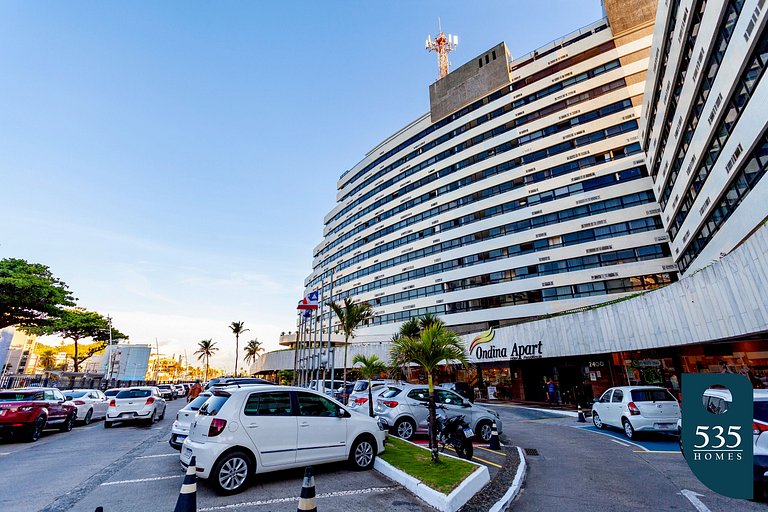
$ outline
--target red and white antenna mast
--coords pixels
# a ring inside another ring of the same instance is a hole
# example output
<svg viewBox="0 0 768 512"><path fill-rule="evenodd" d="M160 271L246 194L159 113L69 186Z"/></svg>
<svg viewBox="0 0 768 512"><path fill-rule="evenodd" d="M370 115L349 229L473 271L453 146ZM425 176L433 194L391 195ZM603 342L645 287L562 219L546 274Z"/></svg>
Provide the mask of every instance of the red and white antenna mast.
<svg viewBox="0 0 768 512"><path fill-rule="evenodd" d="M446 36L442 30L440 20L439 21L439 33L432 42L431 36L427 36L425 47L427 51L435 51L438 55L438 64L439 70L438 79L445 77L449 72L449 68L448 53L456 49L458 45L458 36L449 34Z"/></svg>

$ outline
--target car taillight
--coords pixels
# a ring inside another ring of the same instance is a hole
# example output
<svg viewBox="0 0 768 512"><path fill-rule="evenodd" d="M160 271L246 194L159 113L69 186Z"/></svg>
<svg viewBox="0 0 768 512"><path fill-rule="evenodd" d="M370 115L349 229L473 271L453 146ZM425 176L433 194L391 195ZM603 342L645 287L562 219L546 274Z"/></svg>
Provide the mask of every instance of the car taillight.
<svg viewBox="0 0 768 512"><path fill-rule="evenodd" d="M116 406L116 402L115 399L111 399L113 400L110 400L109 405L110 407L114 407Z"/></svg>
<svg viewBox="0 0 768 512"><path fill-rule="evenodd" d="M85 405L85 402L81 400L75 400L73 403L76 405Z"/></svg>
<svg viewBox="0 0 768 512"><path fill-rule="evenodd" d="M214 418L211 423L208 433L208 437L213 437L219 435L224 429L226 425L226 420L218 418Z"/></svg>
<svg viewBox="0 0 768 512"><path fill-rule="evenodd" d="M361 405L367 402L369 400L366 398L356 398L355 401L356 404Z"/></svg>
<svg viewBox="0 0 768 512"><path fill-rule="evenodd" d="M146 405L150 405L154 403L155 400L154 397L149 397L146 402Z"/></svg>
<svg viewBox="0 0 768 512"><path fill-rule="evenodd" d="M628 408L631 416L632 415L640 415L641 413L637 406L632 402L630 402L629 404L628 402Z"/></svg>
<svg viewBox="0 0 768 512"><path fill-rule="evenodd" d="M752 428L753 426L753 435L759 435L763 432L768 431L768 424L759 423L753 421Z"/></svg>
<svg viewBox="0 0 768 512"><path fill-rule="evenodd" d="M398 406L398 402L396 401L383 401L382 403L386 406L390 408L393 408Z"/></svg>

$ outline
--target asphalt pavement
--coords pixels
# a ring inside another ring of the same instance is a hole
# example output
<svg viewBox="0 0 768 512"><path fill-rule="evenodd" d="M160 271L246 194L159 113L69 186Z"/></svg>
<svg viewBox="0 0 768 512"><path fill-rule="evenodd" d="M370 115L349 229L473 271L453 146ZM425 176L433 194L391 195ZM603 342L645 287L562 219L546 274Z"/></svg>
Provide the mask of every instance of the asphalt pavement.
<svg viewBox="0 0 768 512"><path fill-rule="evenodd" d="M105 430L102 420L87 426L78 426L71 433L48 432L36 443L17 442L12 439L0 441L0 511L25 512L30 511L56 512L75 511L92 512L101 505L105 512L173 511L184 476L179 461L179 454L167 444L175 414L184 404L183 400L169 401L166 418L150 427L121 424ZM425 512L432 509L398 485L373 470L364 472L349 471L344 463L314 467L318 508L323 510ZM197 502L199 511L232 510L263 511L295 511L302 485L303 468L258 475L254 485L242 493L227 497L217 496L202 480L198 480Z"/></svg>
<svg viewBox="0 0 768 512"><path fill-rule="evenodd" d="M646 436L630 441L618 431L599 431L589 424L579 423L575 417L515 406L495 405L504 422L505 435L510 443L524 448L528 467L525 483L512 508L516 512L531 512L559 510L571 512L588 511L668 511L731 512L768 511L766 504L728 498L713 492L698 481L689 468L679 450L676 438L669 436Z"/></svg>

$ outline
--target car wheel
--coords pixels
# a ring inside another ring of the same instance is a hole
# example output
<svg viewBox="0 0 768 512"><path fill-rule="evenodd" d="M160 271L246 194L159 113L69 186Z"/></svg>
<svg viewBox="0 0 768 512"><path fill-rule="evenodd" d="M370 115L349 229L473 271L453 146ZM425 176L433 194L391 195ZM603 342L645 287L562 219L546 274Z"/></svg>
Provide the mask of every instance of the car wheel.
<svg viewBox="0 0 768 512"><path fill-rule="evenodd" d="M113 422L107 421L105 417L104 426L106 428L111 428L113 426Z"/></svg>
<svg viewBox="0 0 768 512"><path fill-rule="evenodd" d="M159 421L164 419L166 411L166 406L165 408L164 406L163 411L159 417L158 420Z"/></svg>
<svg viewBox="0 0 768 512"><path fill-rule="evenodd" d="M605 429L605 425L602 421L600 417L597 413L593 411L592 416L593 423L597 429Z"/></svg>
<svg viewBox="0 0 768 512"><path fill-rule="evenodd" d="M87 413L83 421L83 422L85 425L89 425L91 423L93 411L91 408Z"/></svg>
<svg viewBox="0 0 768 512"><path fill-rule="evenodd" d="M31 442L37 441L40 437L44 428L46 421L45 417L39 416L32 425L27 432L26 437L26 441Z"/></svg>
<svg viewBox="0 0 768 512"><path fill-rule="evenodd" d="M239 451L235 451L226 454L216 463L212 471L209 479L219 495L231 495L242 491L246 486L249 477L253 472L250 457L244 453Z"/></svg>
<svg viewBox="0 0 768 512"><path fill-rule="evenodd" d="M413 421L407 418L400 418L395 424L394 429L394 433L396 436L406 440L408 440L412 438L415 432L416 427Z"/></svg>
<svg viewBox="0 0 768 512"><path fill-rule="evenodd" d="M624 432L626 436L628 439L632 439L635 437L635 433L634 429L631 424L627 419L624 419L622 423L623 423Z"/></svg>
<svg viewBox="0 0 768 512"><path fill-rule="evenodd" d="M361 471L364 470L370 470L373 466L376 455L376 450L375 443L370 440L370 438L364 437L359 439L354 443L350 452L349 462L355 470Z"/></svg>
<svg viewBox="0 0 768 512"><path fill-rule="evenodd" d="M477 427L478 433L477 431L476 437L481 441L486 443L490 441L492 436L492 426L491 422L485 421L481 421Z"/></svg>
<svg viewBox="0 0 768 512"><path fill-rule="evenodd" d="M60 432L68 432L72 430L75 424L76 420L76 413L71 413L67 418L61 425L59 428Z"/></svg>

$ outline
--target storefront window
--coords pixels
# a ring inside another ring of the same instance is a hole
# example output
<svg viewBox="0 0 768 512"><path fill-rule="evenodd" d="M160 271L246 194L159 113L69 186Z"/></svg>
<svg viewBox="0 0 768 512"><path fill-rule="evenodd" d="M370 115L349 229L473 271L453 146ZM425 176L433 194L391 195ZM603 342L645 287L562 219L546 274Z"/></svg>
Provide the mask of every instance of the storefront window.
<svg viewBox="0 0 768 512"><path fill-rule="evenodd" d="M681 360L684 373L729 373L745 375L749 379L753 387L757 389L768 388L768 344L765 340L744 342L728 343L689 347L682 350Z"/></svg>

